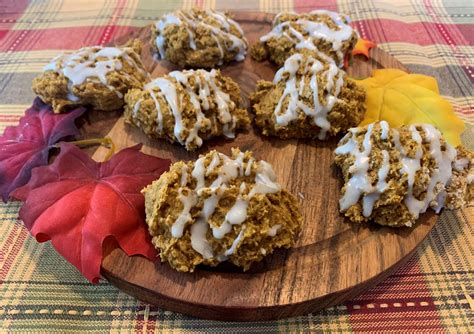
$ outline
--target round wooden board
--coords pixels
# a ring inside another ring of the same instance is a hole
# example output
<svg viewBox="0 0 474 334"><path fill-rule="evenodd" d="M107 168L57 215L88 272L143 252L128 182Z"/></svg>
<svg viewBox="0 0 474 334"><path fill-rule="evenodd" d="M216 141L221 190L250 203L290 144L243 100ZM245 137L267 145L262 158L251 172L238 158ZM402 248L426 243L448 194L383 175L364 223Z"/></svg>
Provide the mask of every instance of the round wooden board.
<svg viewBox="0 0 474 334"><path fill-rule="evenodd" d="M341 175L332 162L332 153L340 137L325 141L287 140L263 137L253 127L240 134L233 141L220 138L210 141L197 152L189 153L180 146L161 141L148 139L140 130L124 124L120 118L109 133L119 149L143 142L143 152L176 161L195 159L201 154L214 149L229 155L231 147L238 147L242 150L251 150L257 158L266 160L274 166L279 182L298 198L304 218L304 226L295 247L289 250L279 250L245 272L224 263L216 268L199 267L194 273L181 273L158 261L154 263L140 256L127 257L119 247L109 251L102 262L102 275L121 290L142 300L170 310L204 318L234 321L267 320L306 314L347 300L382 280L408 259L410 255L426 236L435 224L436 216L430 213L424 214L415 227L396 229L376 226L351 224L338 213L339 192L342 184ZM232 64L222 69L223 74L230 76L240 84L245 103L248 108L248 96L254 89L256 81L260 79L272 80L277 68L271 64L255 62L248 56L244 62ZM373 49L369 61L357 57L348 72L350 76L360 78L369 76L373 68L396 68L407 70L404 66L380 49ZM242 26L247 38L251 44L270 29L273 16L268 13L234 13L235 18ZM146 43L142 55L146 65L154 78L175 69L169 62L153 60L149 43L149 28L143 28L136 35ZM98 160L103 159L106 149L99 149L93 157ZM124 44L131 36L126 36L115 44Z"/></svg>

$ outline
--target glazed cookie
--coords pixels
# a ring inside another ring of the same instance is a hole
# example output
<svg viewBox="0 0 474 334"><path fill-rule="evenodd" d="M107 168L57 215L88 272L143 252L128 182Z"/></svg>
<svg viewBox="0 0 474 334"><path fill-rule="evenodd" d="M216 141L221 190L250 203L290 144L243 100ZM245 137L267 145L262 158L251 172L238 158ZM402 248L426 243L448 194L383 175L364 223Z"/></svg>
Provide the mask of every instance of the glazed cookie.
<svg viewBox="0 0 474 334"><path fill-rule="evenodd" d="M89 105L96 109L107 111L120 109L124 103L124 95L131 88L141 87L148 77L140 58L141 43L137 39L131 47L104 47L98 46L86 47L72 53L64 53L53 59L44 69L43 73L33 80L32 89L44 102L52 105L54 112L59 113L70 107L81 105Z"/></svg>
<svg viewBox="0 0 474 334"><path fill-rule="evenodd" d="M203 10L194 8L190 10L181 10L165 15L152 26L152 43L159 58L168 60L183 68L213 68L235 60L240 61L244 60L248 46L247 41L239 24L230 18L227 14L211 10Z"/></svg>
<svg viewBox="0 0 474 334"><path fill-rule="evenodd" d="M309 13L304 13L300 14L283 12L278 14L274 19L272 31L260 38L259 43L255 44L251 49L251 56L258 61L269 59L280 66L284 64L285 60L290 56L304 49L321 52L328 57L334 60L339 67L342 67L345 55L353 49L358 39L358 34L349 24L349 19L347 16L325 10L316 10Z"/></svg>
<svg viewBox="0 0 474 334"><path fill-rule="evenodd" d="M294 245L295 238L301 229L302 217L297 206L297 200L276 182L276 177L271 166L264 161L256 161L250 152L242 152L233 148L232 157L213 151L201 156L197 161L175 163L156 181L144 189L147 222L153 243L158 250L162 261L166 261L177 271L191 272L200 264L215 266L224 261L228 261L246 270L255 262L262 260L264 256L270 254L277 248L288 248Z"/></svg>
<svg viewBox="0 0 474 334"><path fill-rule="evenodd" d="M334 135L360 123L365 112L365 92L355 84L355 82L345 76L345 72L341 70L332 62L328 62L306 49L286 59L283 67L279 69L274 78L273 82L261 81L257 82L257 91L251 95L250 99L255 117L256 124L261 130L264 135L286 138L313 138L324 139L329 135Z"/></svg>
<svg viewBox="0 0 474 334"><path fill-rule="evenodd" d="M372 221L381 225L396 226L412 226L417 218L430 207L438 212L444 207L448 209L458 209L472 199L474 184L474 154L461 147L455 149L444 140L439 132L434 126L427 124L405 126L397 130L390 128L387 122L382 121L361 127L352 128L340 142L335 152L335 162L342 170L345 183L342 189L339 204L341 212L353 222Z"/></svg>
<svg viewBox="0 0 474 334"><path fill-rule="evenodd" d="M178 142L188 150L193 150L201 146L204 140L217 136L223 135L229 138L235 138L235 131L248 125L250 121L246 110L239 108L241 101L239 86L229 77L222 76L219 70L187 70L171 72L167 75L156 79L146 84L143 88L130 90L126 96L125 117L128 122L140 128L150 137L166 139L171 142Z"/></svg>

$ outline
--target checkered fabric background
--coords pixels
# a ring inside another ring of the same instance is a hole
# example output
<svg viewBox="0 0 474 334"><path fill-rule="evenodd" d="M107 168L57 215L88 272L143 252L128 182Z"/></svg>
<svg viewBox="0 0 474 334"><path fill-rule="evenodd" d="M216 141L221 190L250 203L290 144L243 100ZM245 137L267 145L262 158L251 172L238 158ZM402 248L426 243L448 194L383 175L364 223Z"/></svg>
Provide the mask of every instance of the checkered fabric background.
<svg viewBox="0 0 474 334"><path fill-rule="evenodd" d="M126 295L105 281L92 286L48 244L38 244L18 220L18 203L0 204L0 332L40 332L55 333L78 332L211 332L215 333L268 332L379 332L386 331L439 333L444 332L465 333L474 331L473 206L459 212L444 212L433 231L406 265L382 283L347 303L305 316L278 321L246 323L231 323L200 320L150 306ZM50 1L0 0L0 134L7 125L15 125L35 97L30 88L32 80L49 60L61 50L108 43L114 38L150 23L166 12L178 8L189 8L196 5L206 8L276 12L283 10L307 11L318 7L349 13L362 37L376 41L379 46L405 64L411 71L436 77L440 85L441 94L452 103L458 116L466 122L467 130L463 137L466 147L474 150L474 118L473 75L474 33L472 0L439 1L433 0L380 2L376 1L296 0L176 1L130 0L64 0Z"/></svg>

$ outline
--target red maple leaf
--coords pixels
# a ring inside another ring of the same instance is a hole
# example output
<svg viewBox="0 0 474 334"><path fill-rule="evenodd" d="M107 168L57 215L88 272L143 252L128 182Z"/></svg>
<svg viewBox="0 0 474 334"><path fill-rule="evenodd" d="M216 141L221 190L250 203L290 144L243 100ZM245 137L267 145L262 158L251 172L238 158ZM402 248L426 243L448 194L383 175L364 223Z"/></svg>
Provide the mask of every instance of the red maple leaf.
<svg viewBox="0 0 474 334"><path fill-rule="evenodd" d="M109 161L98 163L92 160L88 155L72 144L60 143L60 153L51 165L34 168L30 181L26 185L13 192L12 196L25 202L20 211L20 217L38 242L50 240L57 251L81 271L84 276L94 284L99 280L104 240L111 235L129 256L139 254L153 260L156 258L156 251L151 243L144 220L144 198L140 191L144 187L160 176L169 166L169 161L141 153L139 145L125 149L114 155Z"/></svg>
<svg viewBox="0 0 474 334"><path fill-rule="evenodd" d="M35 167L48 164L48 160L49 150L62 138L79 134L78 130L73 121L85 111L82 108L76 109L66 114L54 114L50 106L46 105L38 97L29 109L27 109L18 126L11 126L6 128L3 135L0 138L0 191L3 201L7 201L10 194L13 190L25 184L30 179L31 173L31 169Z"/></svg>

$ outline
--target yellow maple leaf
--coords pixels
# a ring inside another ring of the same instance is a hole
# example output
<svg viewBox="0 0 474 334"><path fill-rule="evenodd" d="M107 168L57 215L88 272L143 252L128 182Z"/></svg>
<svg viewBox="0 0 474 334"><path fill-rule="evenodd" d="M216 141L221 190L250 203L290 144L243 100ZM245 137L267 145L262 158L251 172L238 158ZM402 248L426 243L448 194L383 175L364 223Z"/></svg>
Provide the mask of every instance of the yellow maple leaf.
<svg viewBox="0 0 474 334"><path fill-rule="evenodd" d="M445 138L451 145L456 146L461 144L460 135L464 130L464 123L456 116L450 103L440 96L437 82L433 77L417 74L411 74L395 69L382 69L373 71L371 77L361 80L356 80L358 84L364 87L367 93L366 100L366 114L360 126L380 120L386 120L393 128L408 124L427 123L435 125L443 134Z"/></svg>

